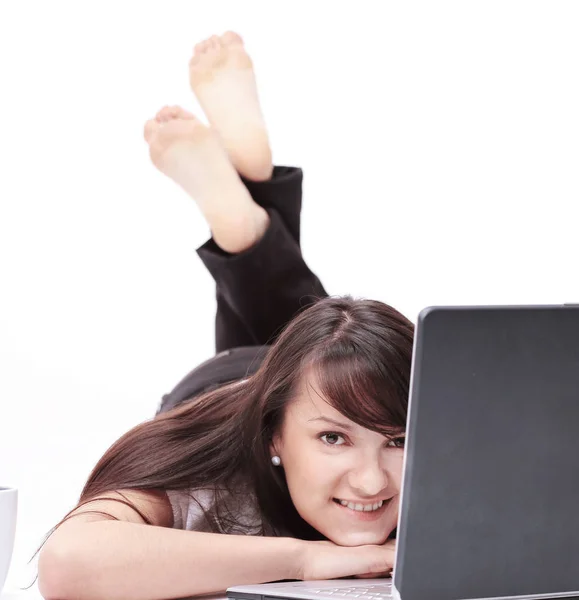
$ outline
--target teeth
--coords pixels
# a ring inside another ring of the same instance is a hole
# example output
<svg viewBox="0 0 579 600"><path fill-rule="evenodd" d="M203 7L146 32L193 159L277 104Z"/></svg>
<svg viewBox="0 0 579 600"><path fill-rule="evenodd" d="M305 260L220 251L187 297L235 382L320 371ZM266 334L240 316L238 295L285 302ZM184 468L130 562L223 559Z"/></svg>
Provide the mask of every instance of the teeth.
<svg viewBox="0 0 579 600"><path fill-rule="evenodd" d="M340 500L340 505L347 507L352 510L364 512L369 512L374 511L378 509L383 506L383 501L379 501L373 504L364 505L360 503L354 503L348 502L344 500Z"/></svg>

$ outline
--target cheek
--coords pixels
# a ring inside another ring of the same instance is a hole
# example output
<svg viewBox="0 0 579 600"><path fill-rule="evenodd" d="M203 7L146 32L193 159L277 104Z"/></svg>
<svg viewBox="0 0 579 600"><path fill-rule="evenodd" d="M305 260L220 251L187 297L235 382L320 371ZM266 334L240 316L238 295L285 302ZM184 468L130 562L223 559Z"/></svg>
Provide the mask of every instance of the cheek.
<svg viewBox="0 0 579 600"><path fill-rule="evenodd" d="M386 462L385 467L389 473L390 485L400 491L403 471L404 450L397 450L391 453Z"/></svg>
<svg viewBox="0 0 579 600"><path fill-rule="evenodd" d="M341 473L339 460L320 451L312 444L304 444L301 448L292 450L291 454L288 453L285 463L285 475L292 497L326 495L339 479Z"/></svg>
<svg viewBox="0 0 579 600"><path fill-rule="evenodd" d="M324 534L324 524L329 506L339 486L340 476L335 474L335 468L326 467L327 457L321 456L310 457L300 464L292 463L285 471L286 480L290 497L297 511L303 519L313 527Z"/></svg>

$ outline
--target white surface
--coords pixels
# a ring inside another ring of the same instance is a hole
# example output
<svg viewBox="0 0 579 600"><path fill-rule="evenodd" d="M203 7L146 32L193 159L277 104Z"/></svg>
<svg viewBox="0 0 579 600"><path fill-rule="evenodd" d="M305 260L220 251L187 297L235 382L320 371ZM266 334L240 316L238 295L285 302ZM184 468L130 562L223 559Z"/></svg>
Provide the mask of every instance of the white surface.
<svg viewBox="0 0 579 600"><path fill-rule="evenodd" d="M257 585L247 585L235 586L231 588L232 592L239 594L262 594L271 597L305 599L321 598L323 600L339 598L339 596L332 591L338 588L342 593L351 592L359 592L361 600L372 600L375 593L387 594L392 598L393 588L392 579L376 578L370 578L359 580L317 580L290 582L261 584Z"/></svg>
<svg viewBox="0 0 579 600"><path fill-rule="evenodd" d="M11 488L6 488L0 487L0 591L2 590L9 568L12 556L16 528L18 499L18 490Z"/></svg>
<svg viewBox="0 0 579 600"><path fill-rule="evenodd" d="M0 595L0 600L41 600L42 598L36 586L28 590L23 590L15 588L6 588Z"/></svg>
<svg viewBox="0 0 579 600"><path fill-rule="evenodd" d="M242 33L253 56L277 164L299 164L305 171L303 242L305 256L331 293L349 293L388 301L414 319L420 308L432 304L578 302L576 215L579 192L578 3L571 1L375 2L327 3L211 2L76 3L71 1L0 3L0 69L2 73L0 157L0 244L2 293L0 297L0 483L20 489L19 520L9 585L27 585L34 577L34 566L25 567L46 532L72 507L93 464L120 433L153 414L159 399L195 364L211 355L213 345L213 287L193 250L208 234L194 203L150 165L141 126L161 105L177 103L199 112L188 89L187 64L193 43L231 28Z"/></svg>
<svg viewBox="0 0 579 600"><path fill-rule="evenodd" d="M40 594L37 589L27 591L18 591L20 590L12 591L8 590L4 593L0 594L0 600L43 600ZM226 595L209 595L207 596L198 596L196 600L226 600Z"/></svg>
<svg viewBox="0 0 579 600"><path fill-rule="evenodd" d="M0 594L0 600L42 600L42 597L36 588L29 590L5 590L5 592ZM226 600L226 594L217 594L215 595L197 596L196 600Z"/></svg>

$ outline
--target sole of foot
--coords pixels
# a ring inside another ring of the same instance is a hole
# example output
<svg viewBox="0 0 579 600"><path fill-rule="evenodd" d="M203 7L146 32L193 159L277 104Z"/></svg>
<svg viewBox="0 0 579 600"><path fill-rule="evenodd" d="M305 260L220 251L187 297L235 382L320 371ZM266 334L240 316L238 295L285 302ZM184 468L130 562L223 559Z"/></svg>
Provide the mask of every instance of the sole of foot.
<svg viewBox="0 0 579 600"><path fill-rule="evenodd" d="M262 237L269 223L269 217L266 211L254 202L231 162L219 136L192 114L177 106L167 106L160 110L155 117L145 123L144 136L149 146L149 154L154 165L164 174L181 186L196 202L209 225L216 243L225 251L234 254L248 249Z"/></svg>
<svg viewBox="0 0 579 600"><path fill-rule="evenodd" d="M228 32L221 36L214 36L196 45L189 66L190 85L211 125L220 136L234 166L239 173L250 180L262 181L270 178L273 170L271 149L258 95L255 75L252 61L245 48L242 38L234 32Z"/></svg>

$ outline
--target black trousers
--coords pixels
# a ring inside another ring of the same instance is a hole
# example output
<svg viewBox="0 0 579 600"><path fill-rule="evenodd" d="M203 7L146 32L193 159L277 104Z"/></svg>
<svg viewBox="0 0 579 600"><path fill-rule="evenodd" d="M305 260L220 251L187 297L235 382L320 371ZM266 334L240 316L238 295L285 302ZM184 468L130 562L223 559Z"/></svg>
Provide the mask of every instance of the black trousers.
<svg viewBox="0 0 579 600"><path fill-rule="evenodd" d="M264 182L242 180L255 202L267 210L270 217L270 225L260 241L245 252L233 255L221 250L212 238L196 251L216 282L217 311L215 320L216 356L194 369L168 394L164 396L158 412L164 412L183 402L226 383L244 378L257 370L269 346L297 312L327 295L319 279L307 266L302 256L300 245L300 221L303 172L296 167L274 167L272 178Z"/></svg>

